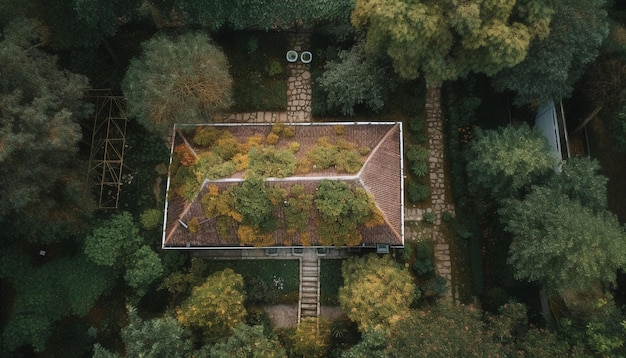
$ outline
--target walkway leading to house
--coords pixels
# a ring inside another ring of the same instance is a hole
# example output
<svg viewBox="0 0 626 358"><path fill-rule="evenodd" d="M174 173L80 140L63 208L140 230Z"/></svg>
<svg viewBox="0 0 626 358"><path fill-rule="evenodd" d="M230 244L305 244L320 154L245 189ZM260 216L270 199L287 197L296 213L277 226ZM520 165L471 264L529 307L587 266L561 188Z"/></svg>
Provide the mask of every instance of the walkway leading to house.
<svg viewBox="0 0 626 358"><path fill-rule="evenodd" d="M318 318L320 311L319 297L320 291L319 275L320 273L320 260L314 248L307 248L303 250L302 256L300 259L300 294L298 310L298 323L304 318L311 317Z"/></svg>
<svg viewBox="0 0 626 358"><path fill-rule="evenodd" d="M443 127L443 117L440 105L440 89L434 89L428 92L429 95L426 100L428 143L430 153L429 162L431 205L430 209L405 208L405 220L409 222L414 221L422 221L425 211L432 211L437 217L430 230L424 230L422 225L407 225L406 236L418 237L427 234L434 243L434 253L436 273L440 276L446 278L449 284L446 296L457 300L456 293L452 289L452 275L449 243L443 232L442 219L443 215L454 216L455 209L453 203L447 194L445 175Z"/></svg>

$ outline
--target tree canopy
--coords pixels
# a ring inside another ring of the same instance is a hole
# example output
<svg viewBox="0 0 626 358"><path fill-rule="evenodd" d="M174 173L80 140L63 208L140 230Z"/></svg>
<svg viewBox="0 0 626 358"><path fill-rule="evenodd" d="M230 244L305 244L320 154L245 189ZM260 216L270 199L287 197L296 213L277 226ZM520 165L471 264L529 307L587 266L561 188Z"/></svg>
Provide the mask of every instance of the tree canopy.
<svg viewBox="0 0 626 358"><path fill-rule="evenodd" d="M208 343L215 343L221 338L231 335L234 328L243 321L246 315L246 310L243 305L245 296L243 289L243 277L230 269L226 269L209 276L201 286L194 287L191 294L176 311L176 318L183 326L192 328L202 333Z"/></svg>
<svg viewBox="0 0 626 358"><path fill-rule="evenodd" d="M344 278L344 284L339 291L339 301L342 309L350 319L356 323L361 333L373 330L387 330L403 318L409 313L409 307L414 300L416 287L410 274L407 270L403 269L388 256L380 258L375 255L369 255L362 258L351 258L345 261L342 266L342 274Z"/></svg>
<svg viewBox="0 0 626 358"><path fill-rule="evenodd" d="M392 60L396 71L404 78L411 79L417 78L420 74L424 76L428 87L439 87L443 81L456 79L473 72L492 75L503 69L517 64L525 58L531 41L534 37L545 37L548 33L548 26L550 19L550 11L542 1L532 0L521 2L489 0L462 2L450 0L424 0L416 1L394 0L357 0L355 8L351 16L352 22L356 27L367 27L366 47L370 50L385 52Z"/></svg>
<svg viewBox="0 0 626 358"><path fill-rule="evenodd" d="M254 326L250 326L240 323L233 329L233 335L224 341L216 344L210 348L210 357L215 358L247 357L258 358L287 358L285 350L277 339L267 336L264 331L264 327L260 325Z"/></svg>
<svg viewBox="0 0 626 358"><path fill-rule="evenodd" d="M132 60L122 83L122 90L128 102L129 114L136 117L146 128L162 135L170 134L175 123L205 123L213 113L227 109L232 104L232 79L228 71L228 61L221 49L214 44L208 36L202 33L194 33L188 32L175 37L157 35L143 44L143 51L141 56Z"/></svg>
<svg viewBox="0 0 626 358"><path fill-rule="evenodd" d="M58 69L55 58L33 47L42 35L43 29L36 23L21 20L13 23L5 29L5 35L0 44L0 62L2 70L0 81L0 183L3 193L0 203L0 216L9 217L15 224L14 229L21 232L27 230L29 239L35 241L46 241L57 240L40 228L61 225L74 229L82 227L82 223L94 207L93 201L84 186L84 176L88 166L77 158L77 147L82 135L78 121L88 114L89 107L81 100L88 84L87 78Z"/></svg>
<svg viewBox="0 0 626 358"><path fill-rule="evenodd" d="M174 13L185 23L208 26L214 29L225 27L230 27L235 29L258 28L267 30L276 28L285 29L293 27L297 24L311 25L347 19L353 7L353 1L349 0L285 0L281 1L243 0L230 1L226 0L171 0L167 1L149 1L152 5L159 9L163 15Z"/></svg>
<svg viewBox="0 0 626 358"><path fill-rule="evenodd" d="M586 65L592 62L598 54L600 46L608 33L608 20L605 8L606 0L556 0L547 2L554 14L550 23L550 33L545 39L537 38L533 39L528 50L528 56L520 63L497 74L494 79L493 83L495 87L501 90L513 90L516 94L515 103L539 105L549 100L559 100L567 97L572 93L575 82L583 75Z"/></svg>
<svg viewBox="0 0 626 358"><path fill-rule="evenodd" d="M497 200L519 195L521 189L552 173L557 164L557 159L553 154L546 140L538 131L531 129L526 125L516 127L510 126L497 130L476 130L475 136L470 143L467 153L468 162L467 166L468 180L473 192L484 194L488 194Z"/></svg>
<svg viewBox="0 0 626 358"><path fill-rule="evenodd" d="M537 281L554 290L561 291L567 290L582 291L593 289L600 283L615 284L616 271L626 265L626 258L622 254L626 248L626 234L613 214L607 211L595 212L561 193L545 187L534 187L524 200L508 200L500 213L506 230L512 234L513 240L510 246L509 263L513 265L516 278Z"/></svg>

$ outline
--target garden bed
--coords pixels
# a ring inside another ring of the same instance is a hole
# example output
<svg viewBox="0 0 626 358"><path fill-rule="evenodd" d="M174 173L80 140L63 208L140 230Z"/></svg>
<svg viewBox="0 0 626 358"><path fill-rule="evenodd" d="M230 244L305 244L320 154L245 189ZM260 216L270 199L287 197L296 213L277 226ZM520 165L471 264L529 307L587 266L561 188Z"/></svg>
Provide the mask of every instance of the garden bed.
<svg viewBox="0 0 626 358"><path fill-rule="evenodd" d="M265 259L263 260L208 260L207 263L209 273L217 272L229 268L242 275L245 284L247 303L252 304L274 305L277 304L293 304L298 302L299 296L299 260L277 260Z"/></svg>

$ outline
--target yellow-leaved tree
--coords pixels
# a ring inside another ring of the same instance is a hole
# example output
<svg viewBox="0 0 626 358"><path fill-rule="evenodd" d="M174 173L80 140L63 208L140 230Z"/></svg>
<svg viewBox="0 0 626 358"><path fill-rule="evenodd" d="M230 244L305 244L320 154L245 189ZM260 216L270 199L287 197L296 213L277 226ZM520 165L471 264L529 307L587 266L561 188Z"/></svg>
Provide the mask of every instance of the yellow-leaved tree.
<svg viewBox="0 0 626 358"><path fill-rule="evenodd" d="M210 275L202 285L194 288L191 294L176 311L176 318L182 325L201 332L208 342L215 342L222 338L230 335L234 327L243 322L246 315L246 311L243 305L245 297L243 289L244 285L242 276L227 268L223 271Z"/></svg>
<svg viewBox="0 0 626 358"><path fill-rule="evenodd" d="M410 314L410 306L416 296L416 291L413 279L408 271L404 269L389 256L379 257L373 254L360 258L352 258L343 262L342 273L344 280L344 286L339 289L339 300L341 308L351 320L357 323L359 330L363 333L371 331L381 331L388 332L399 321Z"/></svg>

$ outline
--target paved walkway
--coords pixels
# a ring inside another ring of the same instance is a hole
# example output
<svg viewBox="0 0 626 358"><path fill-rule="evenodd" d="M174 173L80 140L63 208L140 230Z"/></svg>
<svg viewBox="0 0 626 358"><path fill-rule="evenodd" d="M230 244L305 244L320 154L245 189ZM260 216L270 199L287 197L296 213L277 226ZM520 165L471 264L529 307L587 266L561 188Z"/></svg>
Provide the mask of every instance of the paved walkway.
<svg viewBox="0 0 626 358"><path fill-rule="evenodd" d="M428 145L430 153L429 166L431 201L431 206L427 209L405 208L405 219L408 223L405 235L415 238L431 239L435 244L434 249L435 264L437 274L447 279L449 283L447 297L457 299L456 295L452 288L452 275L450 253L450 247L443 232L442 219L443 214L454 216L455 210L451 198L447 197L446 187L444 153L445 149L443 134L443 117L440 105L440 89L431 90L426 101L428 141ZM425 211L431 211L436 215L436 219L431 227L411 223L422 221Z"/></svg>

